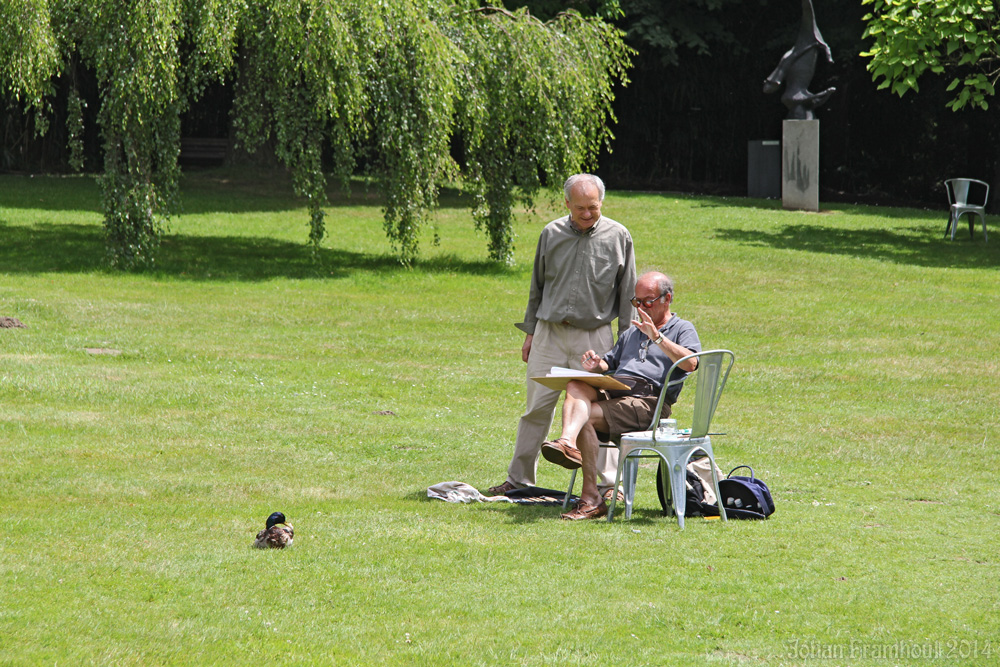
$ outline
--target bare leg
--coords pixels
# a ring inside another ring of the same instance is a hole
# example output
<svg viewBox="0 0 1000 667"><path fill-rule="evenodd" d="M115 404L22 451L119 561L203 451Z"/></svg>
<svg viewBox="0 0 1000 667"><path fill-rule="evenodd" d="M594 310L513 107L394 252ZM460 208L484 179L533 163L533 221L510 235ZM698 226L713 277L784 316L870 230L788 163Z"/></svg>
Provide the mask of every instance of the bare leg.
<svg viewBox="0 0 1000 667"><path fill-rule="evenodd" d="M567 384L566 395L563 406L563 418L561 436L580 452L582 473L581 506L601 507L604 500L597 485L598 467L598 460L600 452L600 441L597 435L597 428L606 433L609 428L598 400L598 392L594 387L582 382L571 381ZM563 516L570 519L573 512Z"/></svg>
<svg viewBox="0 0 1000 667"><path fill-rule="evenodd" d="M592 406L598 397L597 390L593 387L583 382L571 381L567 384L566 395L563 406L561 436L567 439L572 446L577 446L578 436L591 419Z"/></svg>
<svg viewBox="0 0 1000 667"><path fill-rule="evenodd" d="M598 458L600 451L600 441L597 435L597 428L606 433L609 428L602 411L601 405L595 401L587 404L587 420L579 431L576 443L582 458L582 481L581 498L584 502L594 505L600 504L603 498L597 486ZM598 394L589 385L584 385L592 390L595 400ZM566 401L570 401L568 392ZM577 418L575 414L572 418ZM566 409L564 405L564 414Z"/></svg>
<svg viewBox="0 0 1000 667"><path fill-rule="evenodd" d="M582 458L582 479L581 500L592 505L598 505L604 500L597 487L597 460L599 452L599 440L592 424L588 422L579 433L578 445Z"/></svg>

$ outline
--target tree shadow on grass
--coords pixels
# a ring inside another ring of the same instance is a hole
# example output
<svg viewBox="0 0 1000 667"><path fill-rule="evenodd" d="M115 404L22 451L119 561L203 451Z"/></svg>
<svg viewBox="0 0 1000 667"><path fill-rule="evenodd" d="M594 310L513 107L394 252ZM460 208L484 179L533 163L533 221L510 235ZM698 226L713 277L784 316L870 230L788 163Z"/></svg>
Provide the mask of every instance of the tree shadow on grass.
<svg viewBox="0 0 1000 667"><path fill-rule="evenodd" d="M926 226L912 226L893 229L845 229L841 227L812 224L786 225L776 230L716 229L716 238L745 245L866 258L925 267L977 269L995 269L1000 263L1000 248L995 244L984 243L981 234L974 239L961 235L961 228L954 241L944 237L943 223L937 228Z"/></svg>
<svg viewBox="0 0 1000 667"><path fill-rule="evenodd" d="M919 208L907 204L891 205L833 202L821 201L819 205L828 207L816 212L791 209L785 209L780 199L761 199L737 197L717 197L698 195L691 195L691 199L698 199L698 208L735 208L773 211L821 217L833 214L871 216L893 219L930 220L945 222L948 216L948 209Z"/></svg>
<svg viewBox="0 0 1000 667"><path fill-rule="evenodd" d="M278 278L304 279L337 278L361 272L384 273L407 272L394 255L361 253L323 248L314 259L312 249L305 244L260 237L165 235L157 258L157 266L149 274L193 281L262 281ZM33 226L12 225L0 217L0 271L11 274L78 273L108 273L103 227L77 224L37 224ZM416 260L413 270L434 273L462 273L470 275L505 275L513 269L489 260L466 260L453 255L440 255Z"/></svg>
<svg viewBox="0 0 1000 667"><path fill-rule="evenodd" d="M208 215L216 213L263 213L303 210L307 205L306 200L293 192L290 176L283 170L271 170L236 168L220 168L186 173L181 177L177 207L170 215ZM33 175L5 174L0 177L0 185L4 193L2 206L13 209L37 209L51 211L87 211L102 216L100 188L94 175ZM328 211L344 207L384 207L384 197L375 186L355 177L346 191L338 181L327 185L328 202L323 208ZM473 198L456 188L442 187L439 192L439 209L471 208Z"/></svg>
<svg viewBox="0 0 1000 667"><path fill-rule="evenodd" d="M230 179L221 174L218 178L204 177L196 181L186 179L182 185L179 207L175 214L196 214L278 212L305 209L307 205L306 199L295 195L286 177L279 175L273 179L252 180L242 179ZM375 187L354 181L348 191L338 184L330 184L327 189L328 201L322 208L333 216L336 209L358 207L384 207L386 199ZM472 203L471 197L457 189L445 187L440 189L437 210L456 209L471 209Z"/></svg>

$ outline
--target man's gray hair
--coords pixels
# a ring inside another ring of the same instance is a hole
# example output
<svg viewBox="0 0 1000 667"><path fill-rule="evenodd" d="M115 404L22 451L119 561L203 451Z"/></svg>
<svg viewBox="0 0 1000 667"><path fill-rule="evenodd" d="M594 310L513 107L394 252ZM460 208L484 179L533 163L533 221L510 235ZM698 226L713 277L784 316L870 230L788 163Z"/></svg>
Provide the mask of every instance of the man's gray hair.
<svg viewBox="0 0 1000 667"><path fill-rule="evenodd" d="M599 199L602 203L605 196L605 186L603 182L598 176L590 174L576 174L568 178L564 184L564 194L566 201L569 201L572 189L576 185L581 182L588 182L596 187L599 193Z"/></svg>
<svg viewBox="0 0 1000 667"><path fill-rule="evenodd" d="M661 295L668 294L673 295L674 287L672 279L668 276L662 273L661 276L657 278L656 283L657 290Z"/></svg>

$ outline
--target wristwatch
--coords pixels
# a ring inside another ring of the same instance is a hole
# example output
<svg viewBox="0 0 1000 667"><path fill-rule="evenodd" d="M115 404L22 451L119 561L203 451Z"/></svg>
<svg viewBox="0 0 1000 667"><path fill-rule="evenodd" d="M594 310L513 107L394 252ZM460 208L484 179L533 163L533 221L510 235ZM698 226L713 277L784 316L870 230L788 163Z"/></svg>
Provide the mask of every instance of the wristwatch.
<svg viewBox="0 0 1000 667"><path fill-rule="evenodd" d="M658 345L662 342L664 338L661 332L660 334L653 342L654 345Z"/></svg>

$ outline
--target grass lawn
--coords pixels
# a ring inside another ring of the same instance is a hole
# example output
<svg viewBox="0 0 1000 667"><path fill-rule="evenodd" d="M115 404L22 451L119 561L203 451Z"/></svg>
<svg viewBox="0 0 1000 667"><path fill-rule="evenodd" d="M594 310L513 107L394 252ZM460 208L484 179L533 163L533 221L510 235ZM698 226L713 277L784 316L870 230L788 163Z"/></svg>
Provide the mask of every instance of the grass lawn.
<svg viewBox="0 0 1000 667"><path fill-rule="evenodd" d="M524 399L521 321L537 233L560 209L548 201L519 218L514 266L492 265L459 193L446 192L435 227L423 236L421 261L411 270L398 266L384 238L379 201L361 190L348 199L335 191L319 263L305 246L308 216L284 180L224 170L188 174L182 189L183 212L172 218L156 272L130 276L106 271L98 191L92 179L0 175L0 316L17 317L27 328L0 329L0 664L633 665L987 665L1000 660L1000 495L997 433L1000 428L1000 240L944 239L947 212L834 206L817 214L783 211L779 202L611 191L604 212L630 227L640 269L663 268L677 280L675 311L696 324L704 346L732 348L738 358L713 426L727 435L713 440L721 468L750 463L773 491L778 510L766 523L689 520L684 531L658 511L652 468L642 470L632 521L566 523L555 508L497 504L457 505L426 499L427 486L452 479L483 488L503 481ZM268 514L278 509L296 526L295 545L281 552L249 548ZM568 474L542 460L538 484L559 488ZM690 407L683 395L674 414L683 428Z"/></svg>

